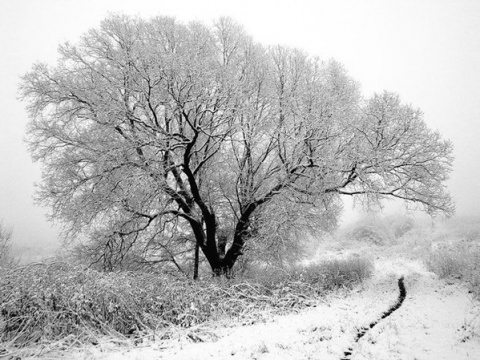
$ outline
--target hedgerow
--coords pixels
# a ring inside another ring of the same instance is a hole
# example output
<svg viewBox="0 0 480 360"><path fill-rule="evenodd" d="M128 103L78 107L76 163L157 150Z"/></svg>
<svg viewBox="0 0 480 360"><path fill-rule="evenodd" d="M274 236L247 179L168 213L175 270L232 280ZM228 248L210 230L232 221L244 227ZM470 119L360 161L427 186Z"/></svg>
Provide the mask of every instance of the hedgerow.
<svg viewBox="0 0 480 360"><path fill-rule="evenodd" d="M0 282L0 341L13 343L19 347L41 341L55 341L73 334L80 343L92 340L92 335L110 335L127 336L153 332L173 326L187 328L208 322L222 320L259 320L267 313L283 313L298 310L312 305L327 292L339 287L350 287L369 276L372 265L366 260L352 259L283 272L279 275L261 279L233 279L211 278L195 281L178 276L158 273L134 272L101 272L65 263L35 264L2 271Z"/></svg>

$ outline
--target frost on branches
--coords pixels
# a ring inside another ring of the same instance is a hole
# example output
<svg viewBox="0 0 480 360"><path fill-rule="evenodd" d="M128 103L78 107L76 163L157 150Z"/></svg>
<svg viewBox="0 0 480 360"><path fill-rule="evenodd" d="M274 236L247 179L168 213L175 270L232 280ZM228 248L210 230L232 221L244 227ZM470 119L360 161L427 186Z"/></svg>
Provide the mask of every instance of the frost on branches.
<svg viewBox="0 0 480 360"><path fill-rule="evenodd" d="M59 48L60 56L56 67L38 64L23 77L20 89L30 115L28 139L32 156L43 163L43 178L38 195L40 202L50 207L52 217L63 222L69 236L89 239L85 246L91 260L99 262L106 269L112 269L127 261L155 263L172 262L181 270L197 249L201 251L215 274L228 274L248 243L268 242L295 249L298 233L334 226L340 210L339 195L351 195L372 205L385 197L401 198L432 214L453 212L453 205L444 185L452 164L452 145L425 126L420 110L401 103L397 95L385 92L362 100L358 85L336 61L324 62L297 49L261 46L245 33L243 28L229 19L221 18L211 28L197 22L182 24L171 18L159 17L148 20L112 15L97 29L89 30L76 45L66 43Z"/></svg>

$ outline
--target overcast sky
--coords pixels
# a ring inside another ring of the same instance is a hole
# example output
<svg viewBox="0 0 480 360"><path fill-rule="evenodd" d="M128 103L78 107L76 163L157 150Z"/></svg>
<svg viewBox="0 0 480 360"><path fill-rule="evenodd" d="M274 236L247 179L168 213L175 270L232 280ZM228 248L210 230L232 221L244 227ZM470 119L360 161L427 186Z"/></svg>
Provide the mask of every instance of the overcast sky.
<svg viewBox="0 0 480 360"><path fill-rule="evenodd" d="M110 11L146 17L161 15L173 16L182 21L197 20L209 23L220 16L229 16L240 22L255 39L265 44L280 44L298 47L324 59L334 58L345 65L351 76L360 82L365 97L384 90L397 92L405 102L422 109L428 125L453 141L455 149L454 171L448 185L455 200L458 215L479 215L480 191L478 185L480 178L480 0L400 0L298 0L292 1L270 0L205 1L161 0L81 0L1 0L0 6L0 220L13 227L16 242L43 242L56 239L57 233L45 219L46 210L33 205L34 183L40 181L40 165L31 161L23 140L28 119L23 104L16 98L19 79L37 60L53 64L57 56L57 46L64 41L76 42L80 35L92 27L97 27Z"/></svg>

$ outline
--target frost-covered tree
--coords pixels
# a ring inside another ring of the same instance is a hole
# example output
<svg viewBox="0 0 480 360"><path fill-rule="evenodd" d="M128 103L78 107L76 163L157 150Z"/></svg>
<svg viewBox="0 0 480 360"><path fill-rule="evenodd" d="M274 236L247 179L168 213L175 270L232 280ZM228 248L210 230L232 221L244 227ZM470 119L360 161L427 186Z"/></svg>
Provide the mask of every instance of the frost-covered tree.
<svg viewBox="0 0 480 360"><path fill-rule="evenodd" d="M17 263L17 259L13 256L11 250L13 229L4 225L3 221L0 221L0 267L9 267Z"/></svg>
<svg viewBox="0 0 480 360"><path fill-rule="evenodd" d="M401 103L397 95L385 92L365 101L361 98L358 86L335 61L323 62L296 49L261 46L245 33L243 28L229 19L221 18L210 28L196 22L183 24L165 16L146 20L124 16L112 16L103 21L99 29L89 30L76 45L66 43L59 48L60 57L55 67L37 63L23 78L20 89L30 115L28 139L32 156L43 163L43 178L38 195L40 200L51 208L53 218L63 221L70 236L89 236L94 251L107 267L112 267L133 253L150 261L175 260L178 255L200 248L215 274L229 273L247 242L280 239L294 229L334 224L339 212L339 195L349 195L376 202L387 196L399 198L418 205L429 213L450 213L454 210L444 185L451 166L452 145L426 127L420 111Z"/></svg>

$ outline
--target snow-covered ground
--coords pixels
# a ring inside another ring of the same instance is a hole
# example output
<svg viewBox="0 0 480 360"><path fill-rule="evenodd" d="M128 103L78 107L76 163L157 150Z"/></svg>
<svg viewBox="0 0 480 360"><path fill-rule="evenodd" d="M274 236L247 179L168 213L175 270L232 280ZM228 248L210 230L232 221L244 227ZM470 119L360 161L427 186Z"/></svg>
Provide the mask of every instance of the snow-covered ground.
<svg viewBox="0 0 480 360"><path fill-rule="evenodd" d="M352 359L419 359L456 359L480 359L480 337L478 333L480 324L480 308L461 284L442 280L427 270L421 261L402 258L378 258L375 263L375 275L353 292L332 294L316 307L305 310L300 313L276 317L266 323L217 328L202 342L192 342L185 336L179 336L174 339L142 345L134 348L120 347L112 343L89 347L64 354L63 358L76 359L132 360L149 359L176 359L180 360L227 359L341 359L348 348L353 347ZM397 300L399 292L397 279L404 275L407 295L401 307L379 323L355 344L354 340L358 329L376 320Z"/></svg>

